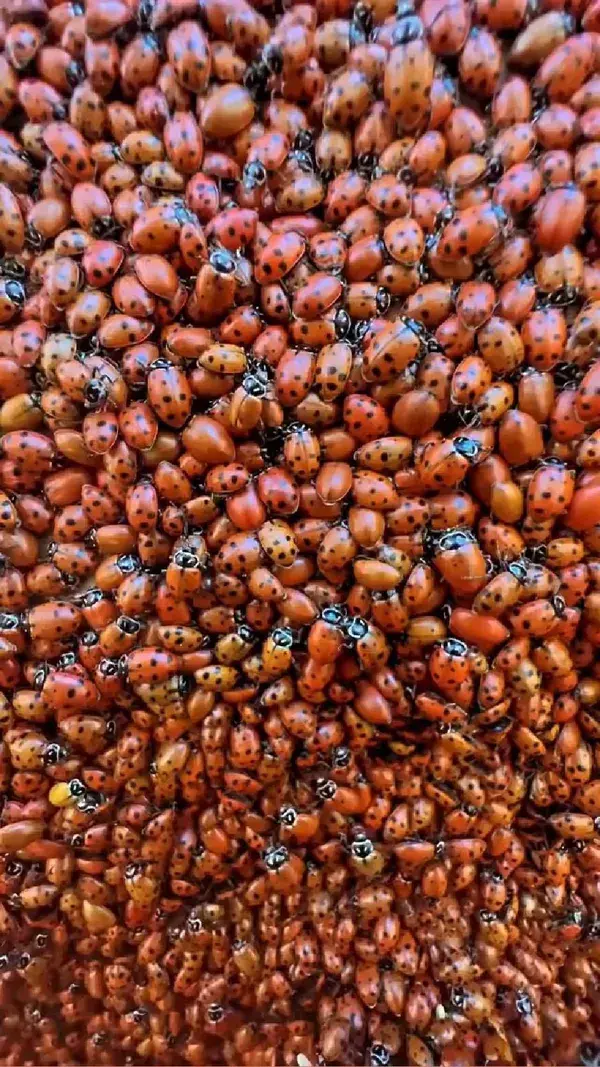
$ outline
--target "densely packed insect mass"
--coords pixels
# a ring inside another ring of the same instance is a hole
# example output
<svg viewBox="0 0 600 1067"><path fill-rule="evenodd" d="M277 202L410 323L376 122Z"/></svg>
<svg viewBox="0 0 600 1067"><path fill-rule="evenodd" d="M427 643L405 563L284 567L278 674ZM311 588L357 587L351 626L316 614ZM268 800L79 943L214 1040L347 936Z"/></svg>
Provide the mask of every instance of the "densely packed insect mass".
<svg viewBox="0 0 600 1067"><path fill-rule="evenodd" d="M336 1065L450 1067L600 1064L600 0L289 0L7 0L0 24L0 1063L281 1067Z"/></svg>

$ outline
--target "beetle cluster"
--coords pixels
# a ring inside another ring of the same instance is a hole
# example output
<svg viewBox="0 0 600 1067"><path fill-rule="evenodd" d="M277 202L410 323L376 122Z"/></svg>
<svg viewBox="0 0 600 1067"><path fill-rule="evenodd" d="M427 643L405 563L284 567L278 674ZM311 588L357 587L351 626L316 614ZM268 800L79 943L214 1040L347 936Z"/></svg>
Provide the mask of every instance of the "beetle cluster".
<svg viewBox="0 0 600 1067"><path fill-rule="evenodd" d="M600 1063L600 358L600 0L290 0L9 0L0 21L0 1063L292 1067L302 1064L443 1067Z"/></svg>

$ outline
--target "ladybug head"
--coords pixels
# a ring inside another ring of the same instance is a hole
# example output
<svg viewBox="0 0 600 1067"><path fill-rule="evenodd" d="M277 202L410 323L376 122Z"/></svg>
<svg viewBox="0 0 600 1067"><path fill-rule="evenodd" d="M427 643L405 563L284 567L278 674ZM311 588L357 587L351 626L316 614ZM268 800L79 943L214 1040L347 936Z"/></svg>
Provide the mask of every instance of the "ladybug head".
<svg viewBox="0 0 600 1067"><path fill-rule="evenodd" d="M26 295L24 287L21 282L14 279L10 279L6 282L5 289L5 293L9 300L15 305L20 308L24 306Z"/></svg>
<svg viewBox="0 0 600 1067"><path fill-rule="evenodd" d="M352 758L352 752L345 746L338 746L334 751L332 761L332 766L341 769L348 767Z"/></svg>
<svg viewBox="0 0 600 1067"><path fill-rule="evenodd" d="M372 856L375 851L375 847L372 842L364 833L359 831L355 839L350 846L350 852L354 859L361 861L366 861Z"/></svg>
<svg viewBox="0 0 600 1067"><path fill-rule="evenodd" d="M263 855L263 859L267 870L274 872L281 870L289 860L289 851L282 845L277 846L273 845L268 848Z"/></svg>
<svg viewBox="0 0 600 1067"><path fill-rule="evenodd" d="M287 627L279 627L272 631L271 637L274 643L277 647L288 649L292 647L294 640L294 636L292 630Z"/></svg>
<svg viewBox="0 0 600 1067"><path fill-rule="evenodd" d="M99 791L86 789L83 795L77 799L76 806L78 810L85 814L94 814L98 808L102 806L105 802L104 796Z"/></svg>
<svg viewBox="0 0 600 1067"><path fill-rule="evenodd" d="M344 612L340 608L333 606L327 606L321 613L321 619L328 624L339 628L343 627L345 620Z"/></svg>
<svg viewBox="0 0 600 1067"><path fill-rule="evenodd" d="M127 657L123 656L119 660L108 658L102 659L98 665L98 670L100 677L105 678L116 677L120 675L125 677L127 673Z"/></svg>
<svg viewBox="0 0 600 1067"><path fill-rule="evenodd" d="M436 546L439 552L454 551L458 550L469 544L473 544L477 541L474 534L468 530L456 529L444 532L441 536L436 539Z"/></svg>
<svg viewBox="0 0 600 1067"><path fill-rule="evenodd" d="M454 448L460 455L470 463L474 463L480 455L482 451L482 447L477 441L465 436L459 436L454 439Z"/></svg>
<svg viewBox="0 0 600 1067"><path fill-rule="evenodd" d="M565 601L563 597L555 595L551 598L551 602L555 612L558 618L563 618L565 615L567 606Z"/></svg>
<svg viewBox="0 0 600 1067"><path fill-rule="evenodd" d="M406 164L401 167L397 173L400 180L406 184L412 185L416 184L416 177L413 169L410 165Z"/></svg>
<svg viewBox="0 0 600 1067"><path fill-rule="evenodd" d="M455 214L454 209L451 205L445 205L437 214L435 220L435 229L437 230L441 229L453 219Z"/></svg>
<svg viewBox="0 0 600 1067"><path fill-rule="evenodd" d="M104 382L99 378L94 378L83 388L83 395L86 408L99 408L101 403L106 403L108 395L108 390Z"/></svg>
<svg viewBox="0 0 600 1067"><path fill-rule="evenodd" d="M268 383L264 381L256 374L246 374L242 380L242 384L243 388L248 395L254 397L261 399L266 396L268 389Z"/></svg>
<svg viewBox="0 0 600 1067"><path fill-rule="evenodd" d="M122 616L117 619L117 628L123 633L127 635L134 635L140 632L141 628L141 623L133 618L126 616Z"/></svg>
<svg viewBox="0 0 600 1067"><path fill-rule="evenodd" d="M176 690L179 696L186 696L191 692L192 686L192 677L185 675L175 675L174 680L176 684Z"/></svg>
<svg viewBox="0 0 600 1067"><path fill-rule="evenodd" d="M267 172L265 167L258 159L246 164L243 171L243 186L248 192L264 186L267 180Z"/></svg>
<svg viewBox="0 0 600 1067"><path fill-rule="evenodd" d="M123 554L117 558L116 564L120 572L125 576L127 576L135 573L141 569L141 563L138 557L132 554Z"/></svg>
<svg viewBox="0 0 600 1067"><path fill-rule="evenodd" d="M372 153L365 153L358 156L356 163L357 172L367 179L371 179L374 171L377 165L377 156Z"/></svg>
<svg viewBox="0 0 600 1067"><path fill-rule="evenodd" d="M367 39L373 28L373 16L370 7L361 0L358 0L354 7L352 14L352 24L361 30L363 35L363 41Z"/></svg>
<svg viewBox="0 0 600 1067"><path fill-rule="evenodd" d="M348 313L344 308L340 308L336 313L334 321L334 325L336 337L338 340L342 340L349 336L352 324L352 321Z"/></svg>
<svg viewBox="0 0 600 1067"><path fill-rule="evenodd" d="M50 673L50 667L46 664L40 664L35 671L33 678L33 685L37 690L41 690Z"/></svg>
<svg viewBox="0 0 600 1067"><path fill-rule="evenodd" d="M44 246L44 238L34 226L29 222L26 227L26 246L34 251L41 252ZM59 119L64 119L66 116L66 108L62 105L58 105L54 110L59 108L62 112L61 116L55 114L55 118Z"/></svg>
<svg viewBox="0 0 600 1067"><path fill-rule="evenodd" d="M358 319L352 321L350 330L346 340L352 345L360 345L368 333L370 322L366 319Z"/></svg>
<svg viewBox="0 0 600 1067"><path fill-rule="evenodd" d="M140 0L137 16L138 24L141 28L147 28L151 25L151 21L154 9L154 0Z"/></svg>
<svg viewBox="0 0 600 1067"><path fill-rule="evenodd" d="M281 47L275 43L268 43L263 49L261 58L271 73L277 75L281 73L283 69L283 53Z"/></svg>
<svg viewBox="0 0 600 1067"><path fill-rule="evenodd" d="M538 297L536 303L536 308L555 307L562 307L575 302L578 298L579 292L576 286L569 285L564 285L555 290L538 293ZM556 365L553 369L553 375L556 376Z"/></svg>
<svg viewBox="0 0 600 1067"><path fill-rule="evenodd" d="M173 561L176 566L183 570L196 570L200 568L200 559L196 553L187 549L179 549L174 554Z"/></svg>
<svg viewBox="0 0 600 1067"><path fill-rule="evenodd" d="M499 921L498 914L487 910L483 909L478 912L478 917L481 923L488 925L490 925Z"/></svg>
<svg viewBox="0 0 600 1067"><path fill-rule="evenodd" d="M96 218L92 224L91 228L93 236L99 239L105 238L114 233L118 228L114 218L111 216L101 216Z"/></svg>
<svg viewBox="0 0 600 1067"><path fill-rule="evenodd" d="M202 920L198 915L193 913L187 918L186 925L188 932L192 934L199 934L204 928Z"/></svg>
<svg viewBox="0 0 600 1067"><path fill-rule="evenodd" d="M27 275L26 267L16 259L9 257L4 257L0 262L0 276L17 280L24 280Z"/></svg>
<svg viewBox="0 0 600 1067"><path fill-rule="evenodd" d="M442 647L445 653L449 656L456 656L461 658L469 653L469 647L463 641L459 641L456 637L448 637L447 640L442 642Z"/></svg>
<svg viewBox="0 0 600 1067"><path fill-rule="evenodd" d="M271 76L271 72L265 62L259 60L247 67L243 79L243 83L245 87L255 99L265 99L268 95L268 83Z"/></svg>
<svg viewBox="0 0 600 1067"><path fill-rule="evenodd" d="M522 560L514 560L507 567L508 572L522 585L527 580L527 566Z"/></svg>
<svg viewBox="0 0 600 1067"><path fill-rule="evenodd" d="M73 60L65 67L65 77L70 87L74 89L85 79L85 72L81 64L74 60Z"/></svg>
<svg viewBox="0 0 600 1067"><path fill-rule="evenodd" d="M502 178L504 171L504 166L502 160L497 157L492 157L488 160L487 169L487 177L490 182L494 183L498 182Z"/></svg>
<svg viewBox="0 0 600 1067"><path fill-rule="evenodd" d="M314 137L311 131L307 129L301 129L295 136L293 144L293 149L296 151L300 151L311 152L314 147Z"/></svg>
<svg viewBox="0 0 600 1067"><path fill-rule="evenodd" d="M67 759L67 750L62 746L55 742L48 744L44 752L44 764L48 766L53 766Z"/></svg>
<svg viewBox="0 0 600 1067"><path fill-rule="evenodd" d="M389 1065L391 1057L389 1049L384 1045L380 1043L374 1043L369 1050L369 1062L372 1067L386 1067Z"/></svg>
<svg viewBox="0 0 600 1067"><path fill-rule="evenodd" d="M589 1041L581 1044L579 1050L579 1061L582 1067L600 1067L600 1043Z"/></svg>
<svg viewBox="0 0 600 1067"><path fill-rule="evenodd" d="M466 995L464 989L461 987L455 987L451 990L449 999L450 1005L453 1009L460 1012L464 1009L466 1001Z"/></svg>
<svg viewBox="0 0 600 1067"><path fill-rule="evenodd" d="M392 44L395 46L408 43L412 41L420 39L424 36L424 28L420 19L414 14L408 14L405 16L397 16L400 20L394 28L392 35ZM398 8L406 9L409 5L403 0L399 1ZM414 11L413 3L410 3L410 10Z"/></svg>
<svg viewBox="0 0 600 1067"><path fill-rule="evenodd" d="M564 389L571 388L579 384L582 377L582 369L573 363L557 363L554 367L552 372L555 384L560 390ZM548 461L551 459L557 459L557 457L548 457Z"/></svg>
<svg viewBox="0 0 600 1067"><path fill-rule="evenodd" d="M368 623L363 619L359 617L355 617L350 620L346 628L346 633L349 638L354 641L358 641L365 637L369 629Z"/></svg>
<svg viewBox="0 0 600 1067"><path fill-rule="evenodd" d="M64 669L68 669L76 664L77 660L77 657L74 652L67 652L60 656L57 661L57 667L62 670Z"/></svg>
<svg viewBox="0 0 600 1067"><path fill-rule="evenodd" d="M279 822L286 827L291 828L296 824L298 817L297 811L292 806L285 806L280 809L279 816Z"/></svg>
<svg viewBox="0 0 600 1067"><path fill-rule="evenodd" d="M384 287L380 286L377 290L376 295L376 309L379 315L383 315L388 311L391 305L391 296L388 290Z"/></svg>
<svg viewBox="0 0 600 1067"><path fill-rule="evenodd" d="M206 1017L209 1023L216 1024L223 1020L225 1014L224 1009L221 1004L213 1003L208 1006L206 1012Z"/></svg>
<svg viewBox="0 0 600 1067"><path fill-rule="evenodd" d="M209 258L210 264L217 273L226 274L233 274L236 269L236 261L234 256L227 250L223 248L212 249Z"/></svg>
<svg viewBox="0 0 600 1067"><path fill-rule="evenodd" d="M315 791L318 798L323 801L331 800L335 795L337 788L336 783L328 779L319 778L316 783L316 787Z"/></svg>
<svg viewBox="0 0 600 1067"><path fill-rule="evenodd" d="M515 1007L519 1015L527 1017L532 1014L533 1006L531 999L527 993L523 990L517 990L515 996Z"/></svg>
<svg viewBox="0 0 600 1067"><path fill-rule="evenodd" d="M531 91L532 102L536 112L540 111L548 107L549 102L546 90L543 86L532 84Z"/></svg>

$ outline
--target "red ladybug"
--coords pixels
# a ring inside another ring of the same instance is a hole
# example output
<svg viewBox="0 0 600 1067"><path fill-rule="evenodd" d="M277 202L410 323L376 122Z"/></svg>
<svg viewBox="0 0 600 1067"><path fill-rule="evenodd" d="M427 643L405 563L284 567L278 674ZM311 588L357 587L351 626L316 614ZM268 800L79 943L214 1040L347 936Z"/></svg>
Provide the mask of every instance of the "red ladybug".
<svg viewBox="0 0 600 1067"><path fill-rule="evenodd" d="M433 561L443 578L458 595L473 595L484 586L487 580L487 568L485 559L476 538L469 530L448 530L433 539Z"/></svg>
<svg viewBox="0 0 600 1067"><path fill-rule="evenodd" d="M486 450L479 442L468 437L458 436L438 444L432 443L424 449L417 465L417 470L423 486L429 489L458 486L473 465L485 458Z"/></svg>
<svg viewBox="0 0 600 1067"><path fill-rule="evenodd" d="M439 252L444 258L455 260L463 256L490 255L509 228L508 217L501 206L488 203L477 206L470 207L456 213L446 225L440 234Z"/></svg>

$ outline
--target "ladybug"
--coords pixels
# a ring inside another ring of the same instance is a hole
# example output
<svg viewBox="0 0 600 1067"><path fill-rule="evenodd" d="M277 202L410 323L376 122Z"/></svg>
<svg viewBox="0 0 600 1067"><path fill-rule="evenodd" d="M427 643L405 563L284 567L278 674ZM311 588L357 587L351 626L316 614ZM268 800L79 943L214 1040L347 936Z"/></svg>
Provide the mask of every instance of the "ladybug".
<svg viewBox="0 0 600 1067"><path fill-rule="evenodd" d="M294 316L304 319L312 319L317 318L330 308L338 299L342 291L342 282L333 275L322 272L316 272L306 284L297 290L294 295L292 308Z"/></svg>
<svg viewBox="0 0 600 1067"><path fill-rule="evenodd" d="M186 188L186 202L188 207L197 217L201 223L206 223L216 217L219 206L218 186L214 180L200 170L190 178ZM215 233L221 244L225 243Z"/></svg>
<svg viewBox="0 0 600 1067"><path fill-rule="evenodd" d="M502 67L502 54L496 35L485 28L475 25L470 31L460 54L458 71L461 84L467 92L476 97L491 98L494 94L497 87Z"/></svg>
<svg viewBox="0 0 600 1067"><path fill-rule="evenodd" d="M282 845L277 846L273 845L268 847L263 856L263 861L267 874L268 884L277 892L285 892L293 889L302 877L304 870L304 864L297 854L290 853L286 847Z"/></svg>
<svg viewBox="0 0 600 1067"><path fill-rule="evenodd" d="M439 239L439 252L445 259L456 260L463 256L489 256L508 231L510 223L507 214L500 205L489 203L466 208L455 213L442 230Z"/></svg>
<svg viewBox="0 0 600 1067"><path fill-rule="evenodd" d="M306 427L291 425L288 430L283 451L286 465L295 477L302 481L308 481L317 474L320 464L320 455L321 451L318 439L314 433Z"/></svg>
<svg viewBox="0 0 600 1067"><path fill-rule="evenodd" d="M55 710L62 710L67 709L73 712L92 708L99 699L99 694L94 684L88 679L70 671L53 671L45 676L43 669L36 678L36 685L41 691L42 699L47 706Z"/></svg>
<svg viewBox="0 0 600 1067"><path fill-rule="evenodd" d="M542 191L542 180L538 169L531 164L524 162L508 168L494 190L493 201L509 214L517 215L536 204Z"/></svg>
<svg viewBox="0 0 600 1067"><path fill-rule="evenodd" d="M564 313L558 308L549 307L534 310L525 319L521 326L521 338L523 342L525 359L532 366L540 370L551 370L564 356L567 340L567 328Z"/></svg>
<svg viewBox="0 0 600 1067"><path fill-rule="evenodd" d="M187 420L191 412L192 404L192 393L186 376L182 369L166 360L160 359L154 361L150 366L147 379L149 403L159 419L168 425L177 428L181 428Z"/></svg>
<svg viewBox="0 0 600 1067"><path fill-rule="evenodd" d="M410 134L424 125L429 115L430 105L429 99L434 77L435 66L433 53L424 38L422 25L415 18L415 36L412 40L408 29L405 43L399 43L392 49L385 67L384 86L384 96L386 104L404 132Z"/></svg>
<svg viewBox="0 0 600 1067"><path fill-rule="evenodd" d="M433 563L444 579L458 595L474 595L485 585L488 577L486 561L476 538L470 530L456 529L437 534L432 539Z"/></svg>
<svg viewBox="0 0 600 1067"><path fill-rule="evenodd" d="M533 213L533 223L535 239L543 252L558 253L565 245L569 245L580 231L585 216L586 199L584 194L575 184L567 184L557 189L551 189L538 200Z"/></svg>
<svg viewBox="0 0 600 1067"><path fill-rule="evenodd" d="M575 472L569 469L560 461L550 459L543 462L534 475L529 484L527 492L527 509L532 518L538 521L558 516L568 509L575 490Z"/></svg>
<svg viewBox="0 0 600 1067"><path fill-rule="evenodd" d="M283 167L290 150L290 144L286 136L277 129L271 129L263 135L255 139L250 146L243 174L243 185L250 190L263 185Z"/></svg>
<svg viewBox="0 0 600 1067"><path fill-rule="evenodd" d="M438 444L432 443L424 449L417 465L417 469L422 485L426 488L457 487L465 477L471 467L481 461L486 456L486 450L479 442L468 437L458 436Z"/></svg>
<svg viewBox="0 0 600 1067"><path fill-rule="evenodd" d="M87 181L93 179L93 167L88 146L80 133L67 122L51 122L44 127L43 136L44 143L48 150L76 181Z"/></svg>
<svg viewBox="0 0 600 1067"><path fill-rule="evenodd" d="M345 629L347 638L355 649L359 660L364 669L368 669L385 664L390 656L390 648L383 632L376 626L359 617L351 619Z"/></svg>
<svg viewBox="0 0 600 1067"><path fill-rule="evenodd" d="M260 251L255 263L255 276L260 285L268 285L286 276L302 258L305 252L306 245L305 240L301 235L292 231L272 235Z"/></svg>
<svg viewBox="0 0 600 1067"><path fill-rule="evenodd" d="M568 41L558 44L543 61L536 75L533 83L535 88L543 89L550 100L567 101L589 76L593 67L593 53L592 42L587 34L569 35Z"/></svg>

